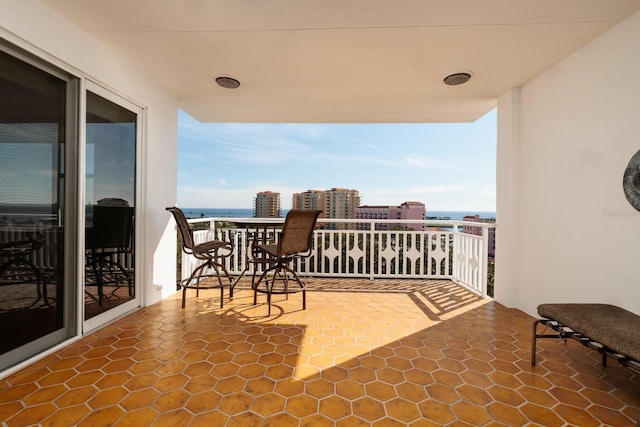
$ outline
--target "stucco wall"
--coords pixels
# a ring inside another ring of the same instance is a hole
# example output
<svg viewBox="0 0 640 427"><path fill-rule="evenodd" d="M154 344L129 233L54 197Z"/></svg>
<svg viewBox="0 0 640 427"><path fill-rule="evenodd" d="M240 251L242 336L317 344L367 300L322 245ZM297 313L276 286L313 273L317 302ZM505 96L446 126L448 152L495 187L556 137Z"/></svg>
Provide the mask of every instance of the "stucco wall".
<svg viewBox="0 0 640 427"><path fill-rule="evenodd" d="M170 222L170 217L164 208L175 203L177 184L176 152L177 148L177 101L152 83L149 78L139 73L89 36L47 6L35 0L0 0L0 37L5 39L79 77L89 79L114 91L145 108L144 146L138 155L143 155L142 176L142 215L143 239L137 243L137 252L143 256L138 268L143 274L144 283L143 304L153 303L175 291L175 232Z"/></svg>
<svg viewBox="0 0 640 427"><path fill-rule="evenodd" d="M500 97L498 105L498 217L496 275L496 299L508 306L519 308L533 316L538 304L545 302L603 302L617 304L640 314L640 213L629 205L622 190L623 172L631 156L640 149L640 57L640 12L635 14L522 87Z"/></svg>

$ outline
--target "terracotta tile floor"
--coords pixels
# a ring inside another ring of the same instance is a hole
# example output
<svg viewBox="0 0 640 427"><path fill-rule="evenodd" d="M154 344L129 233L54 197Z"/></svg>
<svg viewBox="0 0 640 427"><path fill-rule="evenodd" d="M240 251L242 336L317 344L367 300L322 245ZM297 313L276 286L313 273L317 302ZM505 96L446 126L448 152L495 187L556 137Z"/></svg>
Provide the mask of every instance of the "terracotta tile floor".
<svg viewBox="0 0 640 427"><path fill-rule="evenodd" d="M265 296L261 295L257 306L252 306L252 293L244 288L236 291L235 299L220 310L217 290L203 291L198 299L189 291L186 309L181 310L179 295L130 315L86 337L54 355L0 381L0 422L7 426L43 425L48 426L314 426L428 426L452 425L633 426L640 417L640 378L615 363L603 370L596 353L570 340L566 346L559 340L540 340L538 366L529 366L532 317L479 298L446 281L372 281L311 279L306 311L301 310L301 296L275 297L271 318L266 318Z"/></svg>

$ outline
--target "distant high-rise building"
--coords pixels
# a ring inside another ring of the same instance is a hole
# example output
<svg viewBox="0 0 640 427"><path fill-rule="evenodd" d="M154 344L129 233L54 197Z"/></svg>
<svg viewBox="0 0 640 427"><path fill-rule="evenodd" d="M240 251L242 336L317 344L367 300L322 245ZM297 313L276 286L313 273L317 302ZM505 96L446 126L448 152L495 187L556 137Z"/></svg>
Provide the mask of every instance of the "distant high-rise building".
<svg viewBox="0 0 640 427"><path fill-rule="evenodd" d="M281 217L280 193L269 191L264 191L257 194L254 200L254 217L259 218L277 218Z"/></svg>
<svg viewBox="0 0 640 427"><path fill-rule="evenodd" d="M294 193L292 197L292 208L295 210L315 210L324 211L324 191L320 190L308 190L302 193Z"/></svg>
<svg viewBox="0 0 640 427"><path fill-rule="evenodd" d="M358 190L339 188L333 188L324 192L324 207L323 212L325 218L351 219L355 219L356 208L360 206L360 196ZM337 224L328 224L328 228L335 229L343 229L350 228L349 224Z"/></svg>
<svg viewBox="0 0 640 427"><path fill-rule="evenodd" d="M426 207L422 202L407 201L398 206L361 206L356 209L356 219L389 219L416 220L416 223L384 223L378 224L377 229L382 230L392 229L397 227L401 227L411 229L418 231L424 231L426 227L425 223L426 215ZM358 229L368 229L370 224L358 224Z"/></svg>

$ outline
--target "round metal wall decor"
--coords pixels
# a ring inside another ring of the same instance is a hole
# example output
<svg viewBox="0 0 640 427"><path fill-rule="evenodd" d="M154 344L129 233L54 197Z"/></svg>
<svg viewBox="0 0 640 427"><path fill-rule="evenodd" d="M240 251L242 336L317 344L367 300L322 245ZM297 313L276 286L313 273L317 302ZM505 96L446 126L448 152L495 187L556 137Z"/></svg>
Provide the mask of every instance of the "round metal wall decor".
<svg viewBox="0 0 640 427"><path fill-rule="evenodd" d="M625 170L623 180L623 187L625 195L628 201L635 209L640 211L640 151L637 151L630 160Z"/></svg>

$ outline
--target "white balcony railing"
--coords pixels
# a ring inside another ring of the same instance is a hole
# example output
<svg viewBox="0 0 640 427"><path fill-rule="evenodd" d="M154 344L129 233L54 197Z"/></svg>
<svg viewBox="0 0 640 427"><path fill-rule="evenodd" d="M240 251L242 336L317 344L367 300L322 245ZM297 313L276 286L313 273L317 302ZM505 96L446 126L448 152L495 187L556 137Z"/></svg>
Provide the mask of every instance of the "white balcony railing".
<svg viewBox="0 0 640 427"><path fill-rule="evenodd" d="M314 233L312 254L295 265L296 271L302 276L356 278L394 278L447 279L455 281L482 296L487 296L487 281L489 230L496 226L492 223L477 223L458 221L426 221L396 220L330 219L320 218L319 227ZM285 219L243 218L200 218L188 220L192 224L197 223L205 229L193 231L196 244L212 239L217 232L218 238L234 241L236 249L234 255L226 259L226 266L232 275L252 273L252 265L246 261L251 241L250 232L259 223L261 228L271 234ZM183 253L181 270L182 278L187 278L198 264L196 259ZM463 225L481 231L479 235L462 232ZM414 231L415 224L425 225L426 231ZM400 230L380 229L398 225L406 229Z"/></svg>

